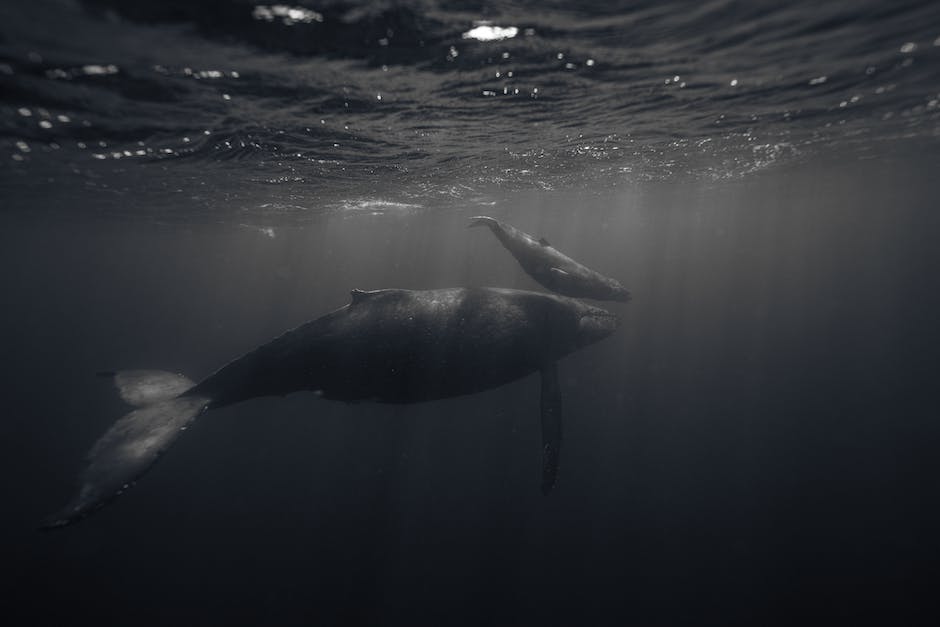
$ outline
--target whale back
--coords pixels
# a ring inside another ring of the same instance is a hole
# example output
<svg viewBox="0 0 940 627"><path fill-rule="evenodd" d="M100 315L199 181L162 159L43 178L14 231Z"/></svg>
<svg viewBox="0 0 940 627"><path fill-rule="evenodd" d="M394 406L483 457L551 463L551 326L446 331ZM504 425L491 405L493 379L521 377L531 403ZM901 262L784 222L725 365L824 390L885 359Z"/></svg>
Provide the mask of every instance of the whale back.
<svg viewBox="0 0 940 627"><path fill-rule="evenodd" d="M326 398L404 403L461 395L496 387L535 371L584 345L584 316L606 320L612 315L568 298L540 293L493 288L454 288L422 291L391 289L366 292L353 291L351 304L297 328L230 363L193 390L214 399L213 407L256 396L281 395L300 390L314 390Z"/></svg>

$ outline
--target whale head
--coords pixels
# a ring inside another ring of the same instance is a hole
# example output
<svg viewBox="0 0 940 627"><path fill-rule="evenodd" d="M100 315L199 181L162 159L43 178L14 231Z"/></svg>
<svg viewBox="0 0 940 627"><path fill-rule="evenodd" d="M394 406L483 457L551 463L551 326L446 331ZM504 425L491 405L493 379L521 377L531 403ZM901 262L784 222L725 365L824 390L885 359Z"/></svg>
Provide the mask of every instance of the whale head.
<svg viewBox="0 0 940 627"><path fill-rule="evenodd" d="M500 315L507 320L500 332L517 334L528 339L522 344L539 355L542 361L555 360L603 339L612 334L619 327L619 319L614 313L573 298L558 295L507 289L489 288L490 293L494 292L499 296L498 305L506 311Z"/></svg>
<svg viewBox="0 0 940 627"><path fill-rule="evenodd" d="M614 279L607 279L606 286L607 295L606 300L610 300L620 302L627 302L632 299L630 292L618 281Z"/></svg>
<svg viewBox="0 0 940 627"><path fill-rule="evenodd" d="M617 315L603 309L577 302L579 306L577 310L578 318L575 343L579 348L596 342L612 334L619 327L619 319Z"/></svg>

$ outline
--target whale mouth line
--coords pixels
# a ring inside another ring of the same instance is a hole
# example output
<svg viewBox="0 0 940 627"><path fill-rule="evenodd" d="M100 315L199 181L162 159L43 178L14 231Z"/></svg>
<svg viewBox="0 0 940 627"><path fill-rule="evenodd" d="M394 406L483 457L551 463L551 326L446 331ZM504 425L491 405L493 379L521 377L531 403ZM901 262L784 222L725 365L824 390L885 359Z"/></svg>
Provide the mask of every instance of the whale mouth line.
<svg viewBox="0 0 940 627"><path fill-rule="evenodd" d="M611 321L619 325L620 319L617 314L604 310L599 310L583 314L581 317L582 321L586 318L595 321Z"/></svg>
<svg viewBox="0 0 940 627"><path fill-rule="evenodd" d="M614 295L618 301L623 302L628 302L632 300L632 294L625 288L621 286L614 290Z"/></svg>
<svg viewBox="0 0 940 627"><path fill-rule="evenodd" d="M620 320L619 316L611 312L600 309L595 309L580 315L579 324L580 331L588 337L595 341L611 334L620 326Z"/></svg>

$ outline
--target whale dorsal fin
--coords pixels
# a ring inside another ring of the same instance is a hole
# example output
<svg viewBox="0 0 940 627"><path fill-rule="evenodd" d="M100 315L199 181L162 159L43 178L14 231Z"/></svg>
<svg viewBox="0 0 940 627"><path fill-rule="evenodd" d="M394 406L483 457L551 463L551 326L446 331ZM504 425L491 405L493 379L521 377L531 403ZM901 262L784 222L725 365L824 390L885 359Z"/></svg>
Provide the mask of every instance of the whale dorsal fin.
<svg viewBox="0 0 940 627"><path fill-rule="evenodd" d="M557 364L553 362L541 367L541 419L542 441L542 471L541 492L546 495L551 491L557 481L562 435L561 394L558 379Z"/></svg>
<svg viewBox="0 0 940 627"><path fill-rule="evenodd" d="M350 291L351 300L351 304L356 304L385 295L396 295L406 293L408 290L395 289L390 289L366 290L354 289Z"/></svg>
<svg viewBox="0 0 940 627"><path fill-rule="evenodd" d="M353 288L350 292L351 298L351 303L354 304L358 303L369 297L370 295L376 293Z"/></svg>
<svg viewBox="0 0 940 627"><path fill-rule="evenodd" d="M538 241L540 245L544 247L548 247L551 246L547 239L543 237L540 237Z"/></svg>

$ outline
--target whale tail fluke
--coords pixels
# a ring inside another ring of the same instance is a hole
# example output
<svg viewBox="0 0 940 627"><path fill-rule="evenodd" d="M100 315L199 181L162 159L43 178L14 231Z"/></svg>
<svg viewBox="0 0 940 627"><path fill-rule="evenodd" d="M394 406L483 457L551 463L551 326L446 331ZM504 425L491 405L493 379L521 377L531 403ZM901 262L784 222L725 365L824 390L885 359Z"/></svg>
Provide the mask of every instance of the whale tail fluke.
<svg viewBox="0 0 940 627"><path fill-rule="evenodd" d="M180 375L158 371L126 371L106 374L113 377L123 399L138 408L119 419L94 445L87 456L87 465L81 477L81 484L78 494L65 508L42 523L41 528L46 529L66 526L85 517L118 496L142 476L198 415L207 409L211 399L203 396L179 396L192 386L192 382Z"/></svg>
<svg viewBox="0 0 940 627"><path fill-rule="evenodd" d="M468 225L467 224L468 228L483 226L494 228L499 226L499 222L495 219L487 216L472 216Z"/></svg>
<svg viewBox="0 0 940 627"><path fill-rule="evenodd" d="M113 372L98 372L99 376L112 378L122 400L135 407L144 407L160 401L176 398L195 385L193 381L183 375L159 370L125 370Z"/></svg>

